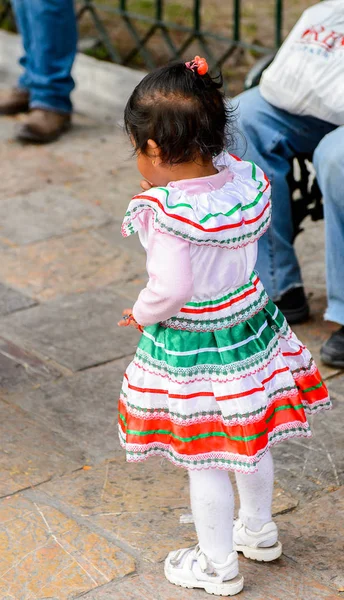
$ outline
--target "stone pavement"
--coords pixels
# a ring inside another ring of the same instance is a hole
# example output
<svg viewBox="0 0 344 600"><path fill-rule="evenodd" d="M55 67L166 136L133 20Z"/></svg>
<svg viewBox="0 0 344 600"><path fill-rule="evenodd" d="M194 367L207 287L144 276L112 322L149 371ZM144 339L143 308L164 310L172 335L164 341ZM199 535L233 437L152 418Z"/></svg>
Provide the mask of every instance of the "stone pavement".
<svg viewBox="0 0 344 600"><path fill-rule="evenodd" d="M116 402L123 372L135 348L137 333L115 327L123 307L131 306L145 281L144 258L136 239L121 240L120 223L131 195L137 190L138 178L128 145L118 124L121 114L115 111L110 120L97 120L91 115L76 115L74 131L53 145L45 147L22 146L11 138L15 119L0 119L0 388L0 600L64 600L78 598L97 600L202 600L207 594L173 587L164 580L162 562L168 550L195 543L194 526L188 522L189 507L187 474L158 459L139 465L126 465L116 437ZM342 427L344 374L328 368L322 368L334 401L334 411L314 418L312 439L285 443L275 448L276 478L274 509L284 547L283 557L273 565L259 565L241 558L241 570L247 580L242 600L333 600L344 592L343 546L344 472ZM298 244L313 312L312 322L296 330L317 357L320 344L335 326L321 321L325 303L323 224L307 223L305 234L299 237Z"/></svg>

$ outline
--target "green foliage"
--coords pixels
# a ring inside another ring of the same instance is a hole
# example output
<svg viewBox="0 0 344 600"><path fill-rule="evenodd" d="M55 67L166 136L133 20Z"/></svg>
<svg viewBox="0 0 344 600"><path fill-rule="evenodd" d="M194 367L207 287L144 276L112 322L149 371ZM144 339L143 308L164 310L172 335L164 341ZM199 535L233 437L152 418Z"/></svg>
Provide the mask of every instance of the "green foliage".
<svg viewBox="0 0 344 600"><path fill-rule="evenodd" d="M84 52L85 55L91 56L100 60L109 60L109 55L105 47L104 46L100 44L92 48L86 49Z"/></svg>

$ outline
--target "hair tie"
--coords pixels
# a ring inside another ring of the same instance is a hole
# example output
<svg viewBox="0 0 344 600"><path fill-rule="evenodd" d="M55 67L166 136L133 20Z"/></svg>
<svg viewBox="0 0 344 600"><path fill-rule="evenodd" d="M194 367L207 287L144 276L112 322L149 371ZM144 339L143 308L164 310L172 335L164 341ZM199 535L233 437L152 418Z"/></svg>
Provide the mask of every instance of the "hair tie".
<svg viewBox="0 0 344 600"><path fill-rule="evenodd" d="M202 76L205 75L208 71L208 65L206 59L199 56L195 56L195 57L192 61L188 62L185 63L186 68L187 68L194 72L197 71L198 74Z"/></svg>
<svg viewBox="0 0 344 600"><path fill-rule="evenodd" d="M137 330L138 329L141 332L143 332L143 327L138 323L137 322L132 313L129 314L124 316L123 319L123 320L127 321L128 325L133 324Z"/></svg>

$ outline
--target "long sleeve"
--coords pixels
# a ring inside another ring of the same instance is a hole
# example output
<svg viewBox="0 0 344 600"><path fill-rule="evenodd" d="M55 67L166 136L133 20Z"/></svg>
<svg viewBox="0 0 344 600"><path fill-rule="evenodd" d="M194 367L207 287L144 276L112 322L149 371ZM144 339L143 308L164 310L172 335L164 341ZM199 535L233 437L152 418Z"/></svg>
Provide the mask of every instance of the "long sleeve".
<svg viewBox="0 0 344 600"><path fill-rule="evenodd" d="M193 280L190 256L190 244L184 240L171 235L158 232L151 227L148 238L147 257L147 268L149 279L146 288L141 291L133 309L133 315L137 322L145 326L151 325L165 320L175 315L186 302L190 300L193 294Z"/></svg>

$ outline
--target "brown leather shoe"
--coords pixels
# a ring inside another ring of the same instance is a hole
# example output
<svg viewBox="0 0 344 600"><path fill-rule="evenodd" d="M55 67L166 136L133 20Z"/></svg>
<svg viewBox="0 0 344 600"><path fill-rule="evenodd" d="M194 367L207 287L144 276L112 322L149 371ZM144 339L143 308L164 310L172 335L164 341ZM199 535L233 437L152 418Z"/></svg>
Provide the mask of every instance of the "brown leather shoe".
<svg viewBox="0 0 344 600"><path fill-rule="evenodd" d="M61 134L71 128L71 116L68 114L63 114L47 110L39 109L33 109L30 112L25 122L17 127L15 133L17 138L23 141L42 144L51 142L59 138Z"/></svg>
<svg viewBox="0 0 344 600"><path fill-rule="evenodd" d="M17 88L11 88L13 89L0 91L0 115L13 115L24 112L27 112L29 108L29 92L23 89Z"/></svg>

